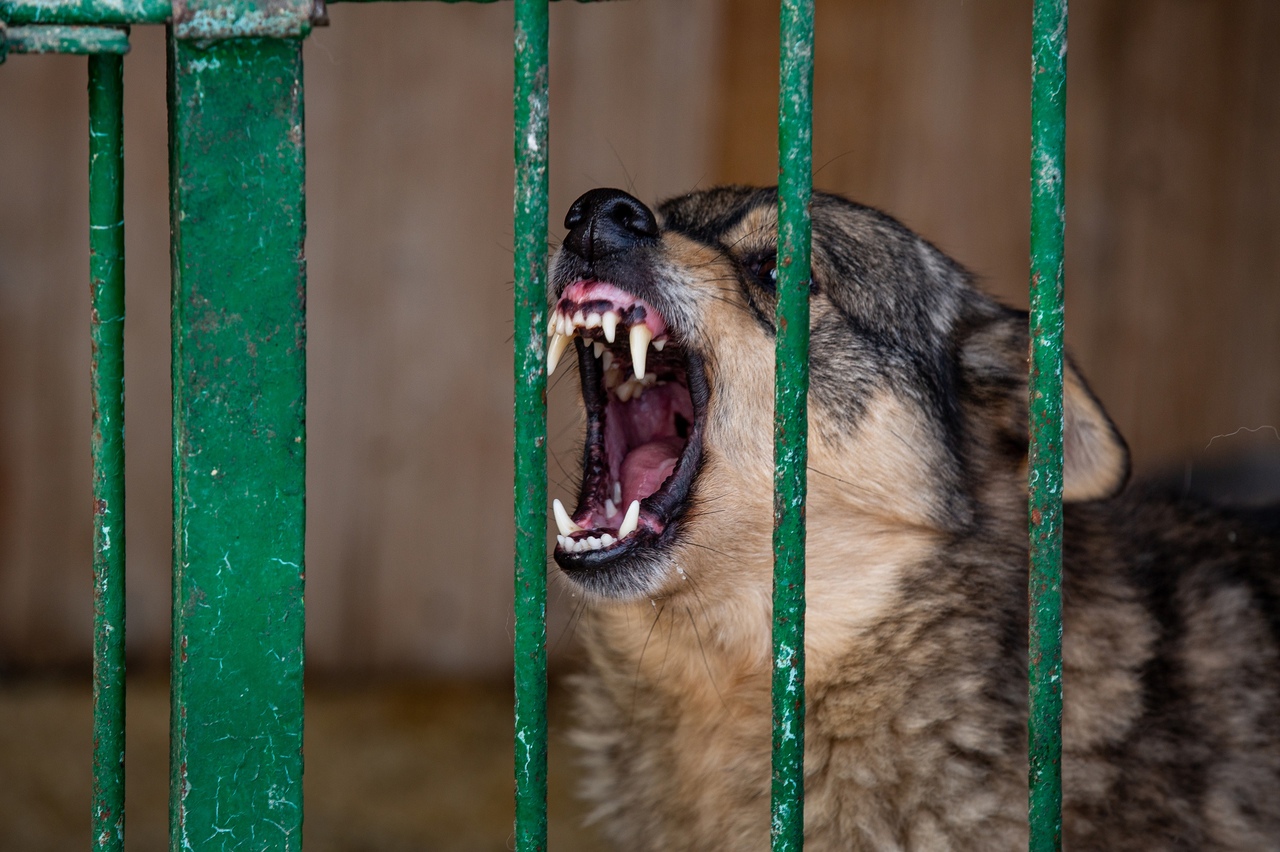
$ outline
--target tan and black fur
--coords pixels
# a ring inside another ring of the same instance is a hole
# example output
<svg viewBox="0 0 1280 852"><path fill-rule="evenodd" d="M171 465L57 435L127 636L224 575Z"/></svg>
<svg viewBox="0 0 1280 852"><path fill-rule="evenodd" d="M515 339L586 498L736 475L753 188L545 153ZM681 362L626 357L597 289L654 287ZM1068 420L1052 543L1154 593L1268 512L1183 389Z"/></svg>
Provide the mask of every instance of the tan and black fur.
<svg viewBox="0 0 1280 852"><path fill-rule="evenodd" d="M1014 850L1026 847L1027 317L978 292L965 270L894 219L837 197L814 197L807 579L806 850ZM703 363L708 391L697 472L662 541L615 564L565 573L588 600L578 633L587 648L588 670L578 678L574 740L586 754L582 789L603 832L621 850L763 850L769 838L770 672L774 293L769 275L776 245L774 190L727 187L677 197L658 207L651 222L601 251L599 210L579 215L553 267L553 298L578 279L605 279L644 298L666 318L674 342ZM1064 612L1064 846L1074 850L1280 850L1280 516L1275 510L1232 514L1128 488L1128 450L1080 375L1069 366L1066 381Z"/></svg>

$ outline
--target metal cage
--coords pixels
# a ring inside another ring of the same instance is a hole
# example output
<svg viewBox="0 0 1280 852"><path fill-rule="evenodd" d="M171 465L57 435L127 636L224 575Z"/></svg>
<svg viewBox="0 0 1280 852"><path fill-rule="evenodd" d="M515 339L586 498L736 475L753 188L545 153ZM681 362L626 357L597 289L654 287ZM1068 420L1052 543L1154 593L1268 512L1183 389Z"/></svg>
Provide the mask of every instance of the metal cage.
<svg viewBox="0 0 1280 852"><path fill-rule="evenodd" d="M175 851L201 846L200 838L251 833L266 849L301 847L304 625L305 231L302 40L326 15L321 0L0 0L0 54L77 53L89 56L94 536L94 726L92 848L124 849L124 538L123 349L124 300L122 71L130 24L168 26L173 372L173 533L170 842ZM1060 849L1063 235L1067 0L1034 0L1031 272L1030 497L1030 849ZM548 0L515 0L515 683L516 849L546 848L546 372L545 368L548 123ZM775 526L772 837L774 850L800 850L803 843L804 579L813 43L813 0L782 0L779 130L779 289L775 415Z"/></svg>

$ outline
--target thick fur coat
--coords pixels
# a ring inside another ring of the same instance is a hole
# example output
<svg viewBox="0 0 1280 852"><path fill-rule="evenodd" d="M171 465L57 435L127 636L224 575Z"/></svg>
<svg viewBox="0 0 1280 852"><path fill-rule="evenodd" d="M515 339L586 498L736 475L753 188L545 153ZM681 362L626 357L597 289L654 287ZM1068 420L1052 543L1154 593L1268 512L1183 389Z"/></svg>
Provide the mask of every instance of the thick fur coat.
<svg viewBox="0 0 1280 852"><path fill-rule="evenodd" d="M1027 317L979 293L966 270L890 217L835 196L814 196L807 574L806 850L1017 850L1027 843L1027 650ZM585 752L582 788L604 833L621 850L764 850L769 840L771 556L776 192L728 186L674 198L653 211L618 190L596 190L575 202L553 270L552 361L576 342L588 423L581 494L564 516L555 556L570 584L587 599L578 634L587 646L588 668L576 681L575 741ZM1066 377L1063 736L1064 846L1074 850L1280 850L1280 512L1230 513L1128 488L1128 450L1080 375L1069 365Z"/></svg>

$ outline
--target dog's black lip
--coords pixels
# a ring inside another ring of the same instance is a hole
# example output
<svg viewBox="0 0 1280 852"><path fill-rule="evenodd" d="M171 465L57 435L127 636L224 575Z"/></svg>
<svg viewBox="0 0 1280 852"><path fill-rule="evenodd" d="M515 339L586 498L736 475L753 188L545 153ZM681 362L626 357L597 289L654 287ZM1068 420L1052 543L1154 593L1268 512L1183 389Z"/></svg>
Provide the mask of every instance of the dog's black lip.
<svg viewBox="0 0 1280 852"><path fill-rule="evenodd" d="M554 551L555 561L567 574L585 579L592 574L625 572L628 565L640 557L664 550L675 540L678 526L688 507L688 500L702 464L703 437L710 394L704 362L701 355L675 340L685 363L686 380L694 415L686 443L670 479L656 492L640 501L642 514L656 515L664 524L660 533L642 526L626 538L605 549L570 552L557 545ZM599 360L589 353L591 342L576 338L581 383L587 410L587 431L583 454L583 480L574 514L578 514L590 498L587 472L593 461L593 453L603 453L604 404L590 404L593 399L600 402L602 369Z"/></svg>

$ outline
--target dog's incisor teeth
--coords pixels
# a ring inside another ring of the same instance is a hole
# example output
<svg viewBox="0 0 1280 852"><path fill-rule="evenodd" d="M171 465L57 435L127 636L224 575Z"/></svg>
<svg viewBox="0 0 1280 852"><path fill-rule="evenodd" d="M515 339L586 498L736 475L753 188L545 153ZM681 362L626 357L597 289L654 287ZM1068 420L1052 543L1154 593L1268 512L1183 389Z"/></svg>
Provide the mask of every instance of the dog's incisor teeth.
<svg viewBox="0 0 1280 852"><path fill-rule="evenodd" d="M643 323L639 323L631 326L630 333L630 350L633 363L633 368L636 379L644 379L648 347L653 335L648 326Z"/></svg>
<svg viewBox="0 0 1280 852"><path fill-rule="evenodd" d="M593 341L593 353L596 358L600 358L605 350L604 342L599 341Z"/></svg>
<svg viewBox="0 0 1280 852"><path fill-rule="evenodd" d="M568 536L575 532L581 531L583 529L572 521L560 500L556 498L553 502L553 510L558 529L561 535Z"/></svg>
<svg viewBox="0 0 1280 852"><path fill-rule="evenodd" d="M585 322L585 327L589 329L598 327L601 325L602 319L601 315L595 311L586 315Z"/></svg>
<svg viewBox="0 0 1280 852"><path fill-rule="evenodd" d="M552 336L548 346L547 363L547 372L548 376L553 374L564 352L572 340L570 336L561 333L557 333Z"/></svg>
<svg viewBox="0 0 1280 852"><path fill-rule="evenodd" d="M634 500L630 505L618 531L618 540L624 539L628 535L636 530L638 526L640 508L640 504L639 500Z"/></svg>
<svg viewBox="0 0 1280 852"><path fill-rule="evenodd" d="M615 342L617 326L620 320L620 315L616 312L611 310L603 313L601 319L601 324L606 340L610 343Z"/></svg>

